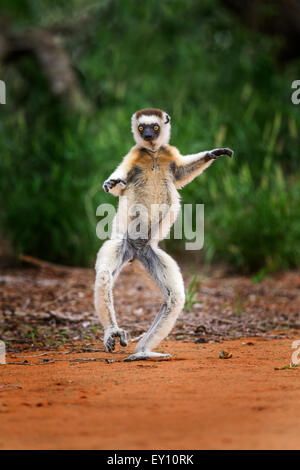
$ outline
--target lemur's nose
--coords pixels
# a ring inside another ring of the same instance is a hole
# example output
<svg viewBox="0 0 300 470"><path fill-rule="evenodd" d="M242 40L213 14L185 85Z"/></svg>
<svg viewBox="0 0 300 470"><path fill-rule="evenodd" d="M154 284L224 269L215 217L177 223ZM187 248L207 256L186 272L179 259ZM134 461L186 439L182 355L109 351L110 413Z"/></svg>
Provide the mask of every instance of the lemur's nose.
<svg viewBox="0 0 300 470"><path fill-rule="evenodd" d="M146 134L144 134L144 139L147 140L151 140L153 138L152 134L148 133Z"/></svg>

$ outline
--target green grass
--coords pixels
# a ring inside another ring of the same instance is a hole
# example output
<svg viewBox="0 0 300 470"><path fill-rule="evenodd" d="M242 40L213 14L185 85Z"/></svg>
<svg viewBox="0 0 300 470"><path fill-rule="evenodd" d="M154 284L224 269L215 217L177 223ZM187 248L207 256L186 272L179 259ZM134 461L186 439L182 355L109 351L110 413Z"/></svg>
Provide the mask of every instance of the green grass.
<svg viewBox="0 0 300 470"><path fill-rule="evenodd" d="M191 311L193 307L197 302L197 300L194 300L199 292L199 284L200 284L199 280L198 275L195 275L192 280L185 294L185 300L184 311L189 312Z"/></svg>
<svg viewBox="0 0 300 470"><path fill-rule="evenodd" d="M227 145L235 150L234 159L220 159L202 175L180 192L184 203L205 203L205 242L203 251L207 263L224 261L239 271L257 273L261 269L273 270L299 266L300 258L299 248L300 192L298 129L300 125L299 107L291 104L291 83L298 75L299 61L279 68L274 59L280 45L278 40L248 31L215 0L187 1L172 0L140 2L129 0L120 6L116 2L107 0L96 5L86 0L32 2L23 0L3 3L18 28L49 26L82 16L87 7L93 9L93 20L88 29L83 28L67 38L66 44L78 72L81 87L94 106L94 112L88 115L76 114L62 102L52 99L44 78L33 60L26 59L6 67L0 66L0 76L7 82L8 96L7 105L1 107L0 144L0 215L1 229L12 241L17 251L68 264L92 265L100 242L96 236L96 207L103 202L116 203L116 199L100 190L102 183L133 144L130 128L130 116L136 110L150 105L164 108L172 117L172 142L185 154ZM169 249L182 245L172 241L167 244Z"/></svg>

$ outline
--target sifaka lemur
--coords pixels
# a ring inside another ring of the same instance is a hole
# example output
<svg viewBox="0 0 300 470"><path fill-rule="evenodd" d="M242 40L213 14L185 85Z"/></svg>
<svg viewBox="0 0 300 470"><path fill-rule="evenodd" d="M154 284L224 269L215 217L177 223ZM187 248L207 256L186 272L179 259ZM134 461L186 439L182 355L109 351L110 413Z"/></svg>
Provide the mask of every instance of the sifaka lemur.
<svg viewBox="0 0 300 470"><path fill-rule="evenodd" d="M102 184L105 191L119 197L119 207L113 223L111 239L104 243L98 253L96 264L95 297L95 308L104 329L104 343L107 351L112 352L115 346L115 338L118 337L122 346L126 346L128 342L127 332L118 327L113 304L112 288L115 280L124 264L135 259L139 260L150 274L161 290L164 296L164 303L149 329L140 339L133 354L126 358L125 361L143 360L152 357L171 357L167 354L163 354L152 351L171 331L184 305L185 297L183 280L177 263L157 245L167 235L180 209L180 199L177 191L203 172L218 157L224 155L233 156L233 151L227 148L220 148L186 156L182 156L176 147L169 145L171 127L169 114L159 109L144 109L135 113L132 117L132 130L136 145L132 148L109 178ZM131 210L135 206L146 208L139 220L139 232L144 236L132 236L129 227L134 219Z"/></svg>

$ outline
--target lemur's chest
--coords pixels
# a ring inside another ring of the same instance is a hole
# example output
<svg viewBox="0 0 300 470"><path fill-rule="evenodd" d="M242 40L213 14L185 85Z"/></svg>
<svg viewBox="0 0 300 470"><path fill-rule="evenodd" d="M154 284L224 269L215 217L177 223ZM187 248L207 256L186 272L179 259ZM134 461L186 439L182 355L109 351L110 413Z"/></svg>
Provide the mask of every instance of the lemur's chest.
<svg viewBox="0 0 300 470"><path fill-rule="evenodd" d="M174 155L168 147L160 149L160 151L153 155L149 152L142 149L136 150L131 161L131 169L128 173L125 194L129 197L129 201L133 203L139 202L147 206L150 204L172 204L177 198L177 192L174 183L174 174L172 170L172 164L174 161Z"/></svg>
<svg viewBox="0 0 300 470"><path fill-rule="evenodd" d="M152 155L147 152L140 150L135 156L134 160L132 162L132 168L128 175L127 184L132 184L139 187L160 184L163 180L165 181L170 180L171 184L172 174L171 167L172 161L172 157L168 151L161 151L156 155Z"/></svg>

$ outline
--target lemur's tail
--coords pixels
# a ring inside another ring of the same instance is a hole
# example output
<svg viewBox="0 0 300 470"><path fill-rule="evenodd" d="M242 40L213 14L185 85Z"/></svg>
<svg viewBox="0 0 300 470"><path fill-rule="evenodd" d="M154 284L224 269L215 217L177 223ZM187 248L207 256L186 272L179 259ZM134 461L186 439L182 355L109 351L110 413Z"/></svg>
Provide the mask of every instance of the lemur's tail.
<svg viewBox="0 0 300 470"><path fill-rule="evenodd" d="M131 339L131 342L136 342L140 340L145 334L145 333L142 334L136 337Z"/></svg>

